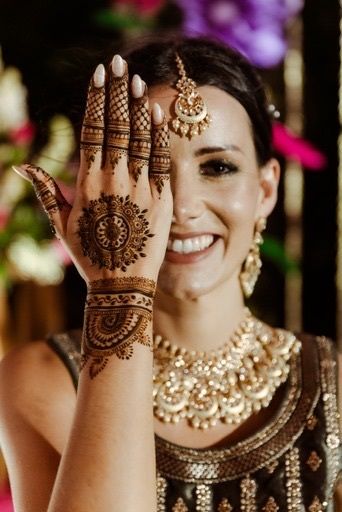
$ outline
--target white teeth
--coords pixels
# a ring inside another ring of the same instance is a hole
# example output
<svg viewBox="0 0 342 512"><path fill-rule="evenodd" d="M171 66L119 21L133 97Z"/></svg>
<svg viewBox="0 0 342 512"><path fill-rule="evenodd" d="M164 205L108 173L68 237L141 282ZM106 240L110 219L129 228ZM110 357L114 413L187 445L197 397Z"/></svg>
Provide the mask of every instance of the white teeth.
<svg viewBox="0 0 342 512"><path fill-rule="evenodd" d="M183 240L178 239L170 240L169 238L167 247L168 249L178 253L185 254L196 252L203 250L208 247L213 243L214 239L214 235L205 235L197 237L191 238Z"/></svg>

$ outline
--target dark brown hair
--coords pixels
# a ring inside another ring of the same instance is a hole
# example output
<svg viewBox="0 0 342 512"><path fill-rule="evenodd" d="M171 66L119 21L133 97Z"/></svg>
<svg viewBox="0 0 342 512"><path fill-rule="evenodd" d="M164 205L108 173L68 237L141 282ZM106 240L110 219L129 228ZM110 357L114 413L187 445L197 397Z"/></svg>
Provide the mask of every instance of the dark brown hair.
<svg viewBox="0 0 342 512"><path fill-rule="evenodd" d="M167 84L175 84L179 77L175 61L176 51L183 61L187 74L191 78L199 85L210 85L215 86L233 96L246 110L250 118L257 157L259 165L265 164L271 157L271 122L267 107L265 91L258 73L244 57L234 50L214 40L201 37L185 37L179 36L158 37L144 42L140 41L128 50L123 49L122 55L127 60L130 74L139 74L148 86Z"/></svg>

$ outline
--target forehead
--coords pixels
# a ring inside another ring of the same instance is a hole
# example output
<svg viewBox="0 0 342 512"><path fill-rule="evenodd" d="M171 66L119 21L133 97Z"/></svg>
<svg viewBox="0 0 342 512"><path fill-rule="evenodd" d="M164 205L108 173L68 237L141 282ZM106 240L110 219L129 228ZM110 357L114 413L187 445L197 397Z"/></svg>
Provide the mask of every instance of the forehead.
<svg viewBox="0 0 342 512"><path fill-rule="evenodd" d="M187 137L181 137L173 132L171 132L171 144L186 144L188 148L189 142L194 150L204 145L209 146L238 145L244 153L254 152L254 147L251 123L248 114L242 105L233 97L215 86L202 86L197 89L205 102L212 120L209 127L201 134L193 137L190 141ZM149 89L150 107L155 102L159 103L163 109L168 120L175 118L174 104L177 97L177 90L169 86L164 86L154 86Z"/></svg>

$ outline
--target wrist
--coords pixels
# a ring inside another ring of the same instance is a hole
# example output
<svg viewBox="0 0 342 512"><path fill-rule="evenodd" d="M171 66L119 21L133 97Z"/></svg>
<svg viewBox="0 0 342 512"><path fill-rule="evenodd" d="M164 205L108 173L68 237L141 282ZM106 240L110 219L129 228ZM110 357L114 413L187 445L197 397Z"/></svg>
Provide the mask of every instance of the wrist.
<svg viewBox="0 0 342 512"><path fill-rule="evenodd" d="M152 350L152 323L153 301L156 285L153 280L137 276L97 280L89 283L85 309L82 345L83 360L82 369L90 361L89 373L93 379L106 365L110 357L115 355L120 359L130 359L133 354L133 345L137 342L148 347Z"/></svg>

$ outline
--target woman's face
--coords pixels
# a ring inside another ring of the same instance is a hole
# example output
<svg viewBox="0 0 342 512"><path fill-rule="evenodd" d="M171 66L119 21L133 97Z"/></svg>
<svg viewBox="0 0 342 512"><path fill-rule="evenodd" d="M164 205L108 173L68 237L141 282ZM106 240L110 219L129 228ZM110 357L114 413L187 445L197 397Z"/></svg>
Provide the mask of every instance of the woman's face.
<svg viewBox="0 0 342 512"><path fill-rule="evenodd" d="M162 292L180 299L195 299L226 283L237 280L243 262L246 257L252 242L255 223L262 216L266 217L271 211L275 203L278 178L278 163L272 159L264 168L258 169L250 119L240 103L222 90L212 86L204 86L197 89L206 103L212 121L210 125L201 135L195 136L190 140L171 131L171 182L174 204L173 219L170 232L168 248L159 274L158 287ZM168 86L155 86L150 89L150 105L157 101L171 120L175 118L173 107L178 91Z"/></svg>

